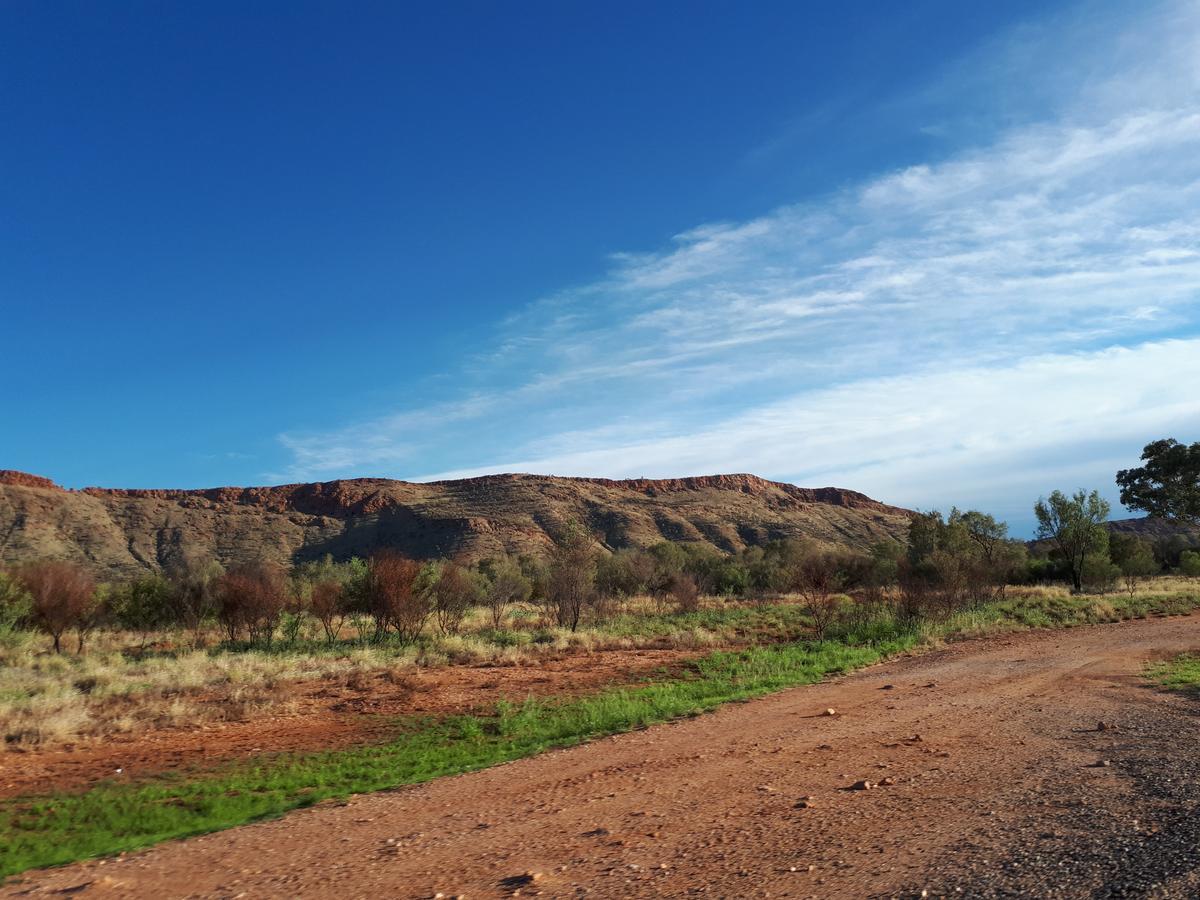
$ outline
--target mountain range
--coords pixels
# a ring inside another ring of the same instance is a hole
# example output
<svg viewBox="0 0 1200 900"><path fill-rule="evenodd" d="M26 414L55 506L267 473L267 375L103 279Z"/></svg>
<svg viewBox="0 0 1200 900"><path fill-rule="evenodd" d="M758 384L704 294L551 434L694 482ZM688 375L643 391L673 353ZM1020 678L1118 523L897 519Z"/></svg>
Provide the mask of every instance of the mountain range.
<svg viewBox="0 0 1200 900"><path fill-rule="evenodd" d="M337 559L369 555L379 548L392 548L416 558L449 557L473 560L503 552L542 553L568 522L580 523L608 549L648 546L666 540L695 542L728 552L782 538L800 537L831 545L864 548L883 538L904 541L911 512L842 488L803 488L744 474L667 479L616 480L509 474L427 483L379 479L355 479L264 487L226 487L196 490L63 489L44 477L0 469L0 564L43 558L64 558L84 563L102 577L124 577L161 571L188 558L214 559L225 565L257 559L294 563L331 554Z"/></svg>

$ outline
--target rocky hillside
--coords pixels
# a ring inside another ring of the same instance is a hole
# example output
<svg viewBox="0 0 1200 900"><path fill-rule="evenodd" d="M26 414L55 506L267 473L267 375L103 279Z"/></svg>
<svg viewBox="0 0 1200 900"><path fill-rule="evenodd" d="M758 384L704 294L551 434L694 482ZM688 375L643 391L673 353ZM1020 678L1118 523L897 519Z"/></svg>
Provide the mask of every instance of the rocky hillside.
<svg viewBox="0 0 1200 900"><path fill-rule="evenodd" d="M1200 527L1181 522L1151 517L1142 517L1111 521L1107 523L1110 532L1132 535L1152 543L1169 539L1177 535L1182 537L1190 543L1200 543Z"/></svg>
<svg viewBox="0 0 1200 900"><path fill-rule="evenodd" d="M88 563L104 576L125 576L160 570L186 557L214 558L226 565L257 558L293 563L331 553L336 558L366 556L378 548L391 547L419 558L457 556L474 559L503 551L544 552L558 528L572 519L590 528L607 547L645 546L665 540L702 542L727 552L784 537L806 537L830 544L864 546L883 537L905 538L909 512L846 489L805 489L744 474L677 479L617 481L513 474L429 483L360 479L270 487L193 490L63 490L42 477L0 470L0 564L38 558L66 558Z"/></svg>

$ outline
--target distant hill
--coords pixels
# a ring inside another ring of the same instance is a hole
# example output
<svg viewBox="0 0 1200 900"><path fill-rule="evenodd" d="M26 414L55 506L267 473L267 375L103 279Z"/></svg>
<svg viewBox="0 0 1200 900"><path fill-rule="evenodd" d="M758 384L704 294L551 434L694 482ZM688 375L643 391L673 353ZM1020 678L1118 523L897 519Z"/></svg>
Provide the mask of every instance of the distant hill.
<svg viewBox="0 0 1200 900"><path fill-rule="evenodd" d="M1152 543L1178 534L1190 539L1194 543L1200 543L1200 527L1160 518L1148 517L1140 517L1107 522L1110 532L1134 535Z"/></svg>
<svg viewBox="0 0 1200 900"><path fill-rule="evenodd" d="M0 564L39 558L65 558L87 563L101 575L122 577L161 570L187 557L214 558L224 565L261 558L290 564L330 553L336 558L366 556L378 548L393 548L417 558L448 556L476 559L504 551L542 553L549 547L554 533L569 520L584 524L610 549L647 546L664 540L697 542L728 552L782 538L805 537L830 545L864 547L884 537L905 541L910 512L841 488L803 488L743 474L656 480L616 480L511 474L429 483L360 479L266 487L172 490L62 489L46 478L0 469Z"/></svg>
<svg viewBox="0 0 1200 900"><path fill-rule="evenodd" d="M1105 524L1110 533L1133 535L1152 544L1180 534L1192 544L1200 544L1200 527L1192 526L1182 523L1165 519L1150 517L1140 517L1117 520L1108 520ZM1053 542L1048 539L1035 539L1026 542L1030 550L1040 553L1048 553L1054 548Z"/></svg>

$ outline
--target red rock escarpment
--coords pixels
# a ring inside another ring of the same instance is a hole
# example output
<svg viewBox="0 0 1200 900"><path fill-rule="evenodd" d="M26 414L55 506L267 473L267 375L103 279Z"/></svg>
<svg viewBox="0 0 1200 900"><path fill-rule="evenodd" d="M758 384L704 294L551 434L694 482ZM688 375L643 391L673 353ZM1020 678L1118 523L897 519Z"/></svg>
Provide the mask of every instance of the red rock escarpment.
<svg viewBox="0 0 1200 900"><path fill-rule="evenodd" d="M831 545L865 546L882 538L905 539L909 512L841 488L808 489L744 474L665 479L618 480L511 474L421 484L384 479L356 479L263 487L226 487L198 490L129 490L94 488L66 492L45 478L8 472L0 481L0 563L34 558L68 558L84 562L106 577L158 571L190 556L212 557L224 564L263 558L288 563L330 554L340 559L390 547L419 558L454 555L473 559L504 552L544 553L557 529L570 520L584 524L606 547L648 546L663 540L692 541L728 551L787 537L806 538Z"/></svg>

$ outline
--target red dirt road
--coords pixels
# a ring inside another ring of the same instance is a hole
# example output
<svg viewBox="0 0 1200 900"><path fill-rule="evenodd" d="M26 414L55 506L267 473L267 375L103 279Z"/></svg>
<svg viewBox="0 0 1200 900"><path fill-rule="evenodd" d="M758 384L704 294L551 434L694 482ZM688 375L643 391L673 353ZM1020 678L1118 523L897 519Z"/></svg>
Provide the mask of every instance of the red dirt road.
<svg viewBox="0 0 1200 900"><path fill-rule="evenodd" d="M1200 647L1200 615L972 641L690 719L433 783L297 812L285 818L163 846L116 861L92 862L30 875L1 889L2 896L48 896L63 891L87 897L410 897L578 896L858 897L930 896L1198 896L1200 853L1192 833L1200 802L1191 786L1200 758L1200 702L1149 688L1138 674L1147 660ZM896 782L868 790L846 790L855 780Z"/></svg>

